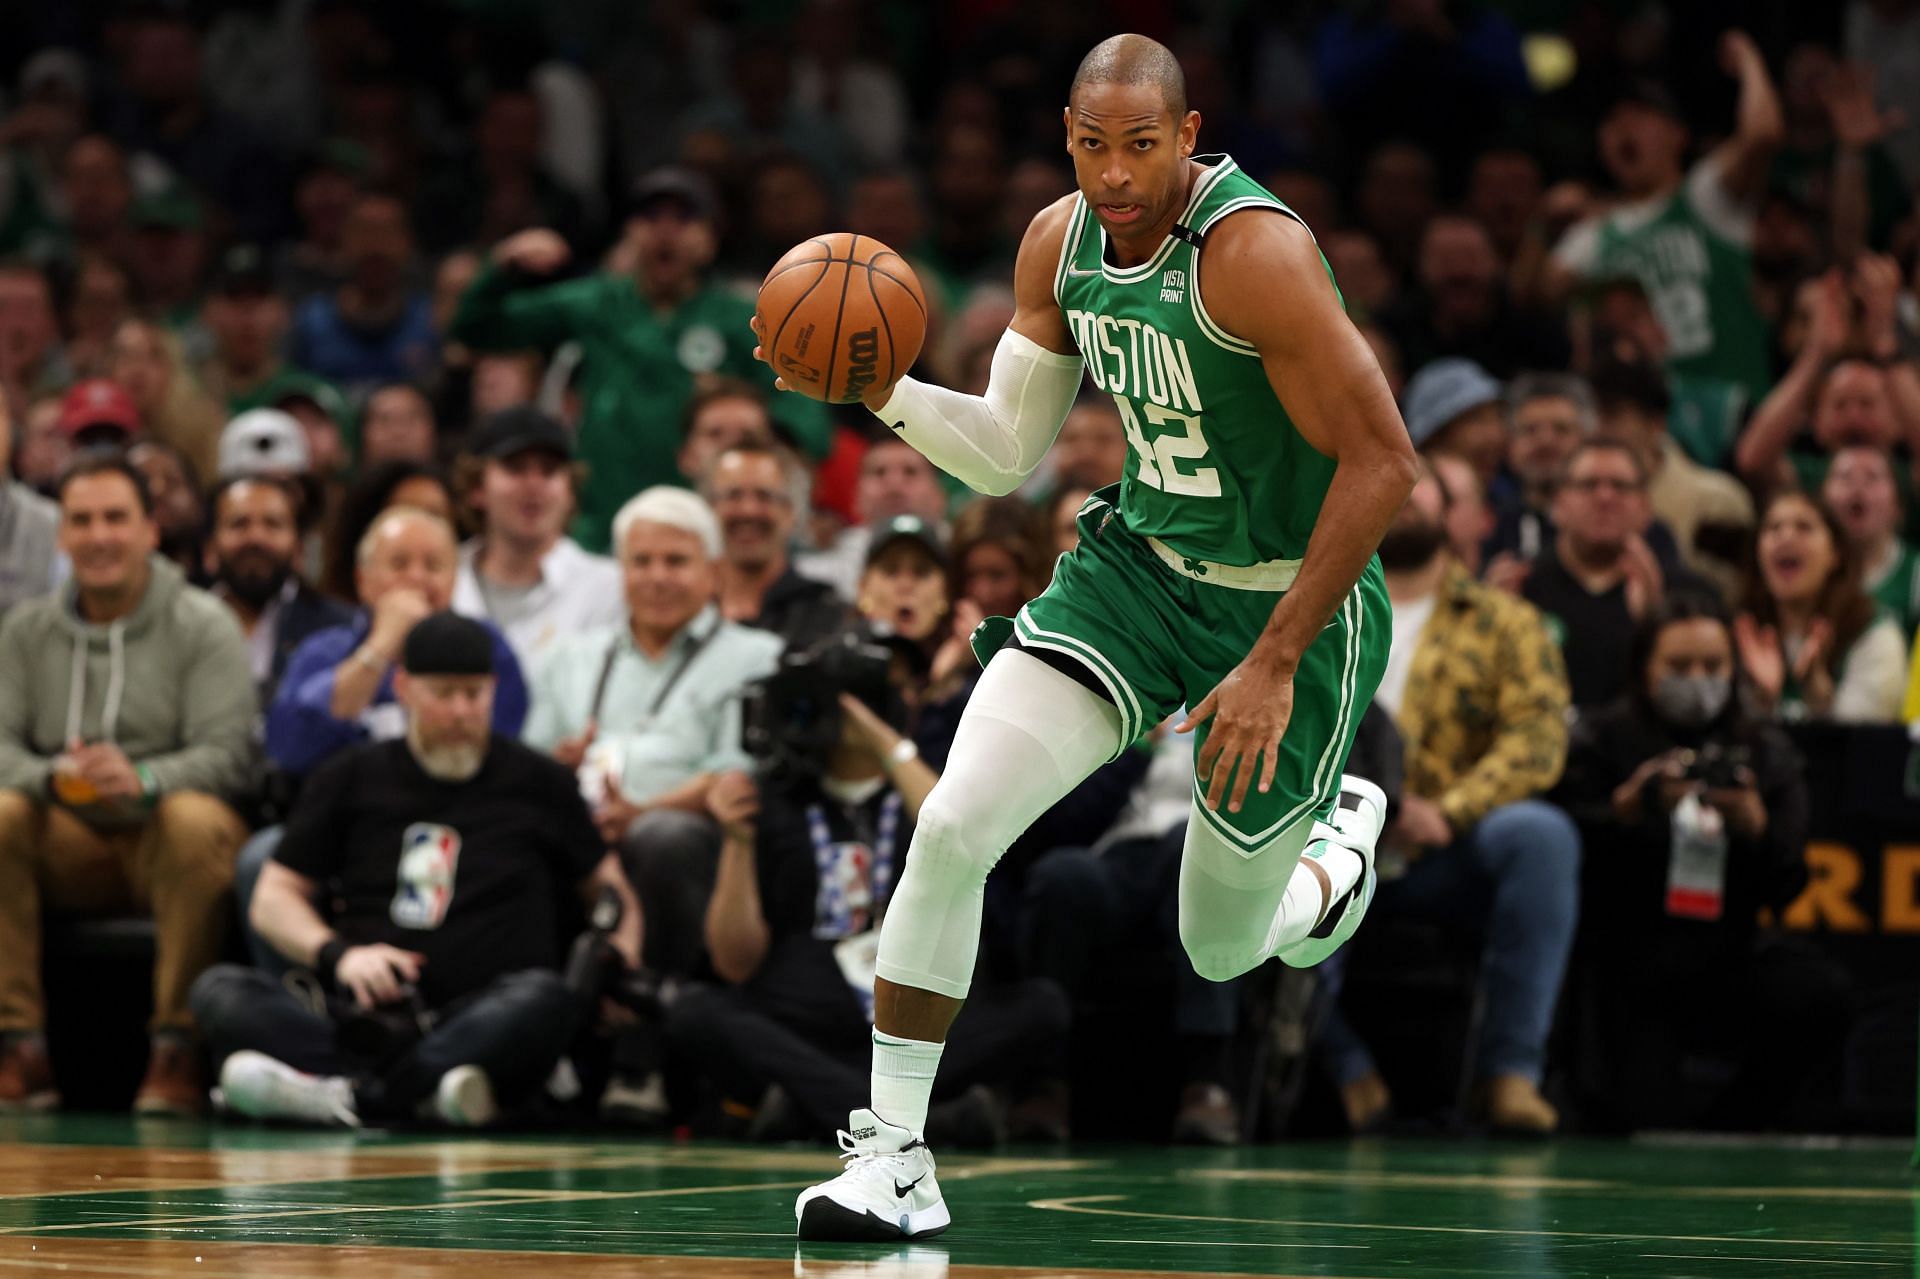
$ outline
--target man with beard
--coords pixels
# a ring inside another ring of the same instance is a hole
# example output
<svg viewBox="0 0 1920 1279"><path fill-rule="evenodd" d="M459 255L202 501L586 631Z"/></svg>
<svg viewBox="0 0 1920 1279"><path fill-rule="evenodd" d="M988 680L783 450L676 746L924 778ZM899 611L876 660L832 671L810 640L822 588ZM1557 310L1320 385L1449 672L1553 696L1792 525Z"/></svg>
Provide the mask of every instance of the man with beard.
<svg viewBox="0 0 1920 1279"><path fill-rule="evenodd" d="M1652 520L1646 473L1639 452L1619 440L1596 438L1582 442L1567 459L1553 502L1555 539L1532 563L1519 592L1545 615L1546 626L1563 649L1574 705L1583 709L1608 703L1623 690L1628 680L1628 650L1636 623L1670 590L1685 585L1711 593L1712 587L1675 562L1662 563L1645 536Z"/></svg>
<svg viewBox="0 0 1920 1279"><path fill-rule="evenodd" d="M1448 494L1423 460L1420 480L1378 549L1393 610L1392 648L1375 700L1392 715L1406 744L1405 783L1397 815L1383 838L1383 861L1397 854L1407 869L1396 879L1384 874L1372 909L1379 914L1454 926L1464 919L1480 921L1485 944L1481 977L1487 1006L1477 1055L1480 1117L1495 1129L1543 1136L1557 1128L1558 1112L1539 1093L1546 1043L1577 917L1579 836L1567 815L1538 799L1560 776L1566 757L1568 689L1559 651L1532 607L1473 580L1447 550ZM1385 1120L1392 1097L1365 1045L1335 1005L1322 1041L1351 1124L1363 1131ZM1320 967L1337 991L1345 960L1344 950Z"/></svg>
<svg viewBox="0 0 1920 1279"><path fill-rule="evenodd" d="M805 650L846 628L853 614L829 584L800 576L792 567L788 550L795 524L796 492L804 492L805 479L798 459L778 445L743 444L719 454L701 488L721 524L723 550L716 567L719 607L724 618L778 634L791 650Z"/></svg>
<svg viewBox="0 0 1920 1279"><path fill-rule="evenodd" d="M268 476L243 476L220 481L210 497L211 524L203 562L215 595L228 603L248 638L250 667L263 707L269 704L290 656L303 640L321 630L351 622L351 610L313 590L294 569L300 550L299 499L290 481Z"/></svg>
<svg viewBox="0 0 1920 1279"><path fill-rule="evenodd" d="M638 963L641 917L615 856L606 853L568 769L490 730L495 685L493 636L478 622L440 611L407 632L394 691L408 718L404 738L343 752L311 779L252 901L251 922L287 960L311 970L330 997L333 1018L307 1007L274 977L253 968L222 964L196 982L191 1001L221 1068L221 1099L227 1110L250 1116L340 1127L424 1116L452 1126L479 1126L541 1086L586 1011L559 974L563 885L576 885L588 903L609 887L623 902L622 922L610 940L629 968ZM401 1016L406 1033L355 1034L377 1009ZM328 882L338 886L331 921L311 905Z"/></svg>

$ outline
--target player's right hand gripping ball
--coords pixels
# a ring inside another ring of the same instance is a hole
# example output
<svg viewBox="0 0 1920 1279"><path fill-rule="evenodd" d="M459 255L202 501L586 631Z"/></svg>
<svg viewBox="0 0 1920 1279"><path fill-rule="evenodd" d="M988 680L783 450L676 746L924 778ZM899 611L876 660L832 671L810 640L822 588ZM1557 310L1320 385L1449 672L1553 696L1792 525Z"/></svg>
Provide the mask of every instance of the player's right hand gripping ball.
<svg viewBox="0 0 1920 1279"><path fill-rule="evenodd" d="M928 321L925 294L912 269L901 256L873 237L841 232L815 237L793 248L774 265L759 288L757 307L761 345L772 368L789 388L813 399L834 403L855 403L874 386L888 386L906 373L920 353Z"/></svg>

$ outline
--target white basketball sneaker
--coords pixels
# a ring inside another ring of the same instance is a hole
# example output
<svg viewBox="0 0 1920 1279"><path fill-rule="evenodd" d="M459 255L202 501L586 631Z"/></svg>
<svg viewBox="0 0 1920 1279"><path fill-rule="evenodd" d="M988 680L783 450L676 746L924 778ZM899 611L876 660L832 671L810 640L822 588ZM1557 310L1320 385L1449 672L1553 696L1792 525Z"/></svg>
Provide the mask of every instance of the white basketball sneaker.
<svg viewBox="0 0 1920 1279"><path fill-rule="evenodd" d="M868 1109L851 1112L848 1130L837 1133L846 1166L838 1177L802 1191L795 1206L800 1240L893 1242L931 1237L947 1230L951 1220L934 1175L936 1166L928 1147L908 1130L882 1120Z"/></svg>
<svg viewBox="0 0 1920 1279"><path fill-rule="evenodd" d="M1380 788L1368 780L1343 774L1337 803L1328 823L1317 831L1301 856L1317 857L1316 845L1324 841L1350 849L1363 860L1362 875L1338 902L1333 903L1318 926L1307 937L1277 952L1283 963L1298 968L1313 967L1335 952L1358 929L1376 889L1375 848L1385 823L1386 799Z"/></svg>
<svg viewBox="0 0 1920 1279"><path fill-rule="evenodd" d="M290 1120L327 1126L354 1127L360 1126L351 1081L339 1076L323 1077L305 1073L265 1054L249 1049L230 1054L221 1068L219 1089L222 1108L254 1118Z"/></svg>

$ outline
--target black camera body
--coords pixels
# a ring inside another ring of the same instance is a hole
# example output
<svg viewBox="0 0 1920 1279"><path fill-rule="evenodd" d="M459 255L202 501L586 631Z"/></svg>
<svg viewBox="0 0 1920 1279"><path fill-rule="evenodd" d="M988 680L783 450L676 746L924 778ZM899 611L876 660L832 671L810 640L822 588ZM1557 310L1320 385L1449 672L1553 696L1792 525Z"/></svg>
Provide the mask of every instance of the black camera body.
<svg viewBox="0 0 1920 1279"><path fill-rule="evenodd" d="M1751 751L1747 746L1707 742L1694 751L1684 773L1685 780L1702 782L1708 789L1733 789L1741 785L1739 773L1751 765Z"/></svg>
<svg viewBox="0 0 1920 1279"><path fill-rule="evenodd" d="M855 629L832 637L807 650L785 652L776 671L749 686L744 696L742 743L765 775L777 778L814 778L823 773L827 759L840 740L843 723L839 695L847 692L892 723L904 719L904 705L891 677L896 659L904 655L905 641L867 629Z"/></svg>
<svg viewBox="0 0 1920 1279"><path fill-rule="evenodd" d="M401 987L401 998L391 1003L363 1009L346 991L336 993L330 1011L336 1024L337 1038L341 1051L348 1056L384 1070L415 1045L432 1029L436 1019L416 986L408 984Z"/></svg>

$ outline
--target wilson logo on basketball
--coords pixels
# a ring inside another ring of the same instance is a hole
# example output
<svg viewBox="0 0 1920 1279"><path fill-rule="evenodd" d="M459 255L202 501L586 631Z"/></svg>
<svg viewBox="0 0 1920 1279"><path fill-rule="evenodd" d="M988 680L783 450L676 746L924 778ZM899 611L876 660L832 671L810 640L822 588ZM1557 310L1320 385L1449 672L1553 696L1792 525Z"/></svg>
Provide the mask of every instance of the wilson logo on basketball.
<svg viewBox="0 0 1920 1279"><path fill-rule="evenodd" d="M879 354L878 330L870 328L854 332L848 339L849 368L845 396L848 401L857 399L877 379Z"/></svg>

